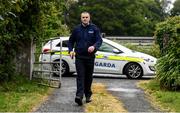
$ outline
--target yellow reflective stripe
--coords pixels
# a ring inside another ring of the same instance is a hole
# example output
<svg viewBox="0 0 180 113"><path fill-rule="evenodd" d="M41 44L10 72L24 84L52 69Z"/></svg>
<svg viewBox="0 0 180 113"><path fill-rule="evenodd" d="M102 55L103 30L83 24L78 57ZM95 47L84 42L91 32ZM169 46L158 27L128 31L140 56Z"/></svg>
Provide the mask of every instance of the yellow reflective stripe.
<svg viewBox="0 0 180 113"><path fill-rule="evenodd" d="M141 58L130 57L126 57L126 60L130 61L139 62L143 62L145 60Z"/></svg>
<svg viewBox="0 0 180 113"><path fill-rule="evenodd" d="M99 59L104 58L104 55L100 54L99 54L95 56L97 57L95 58Z"/></svg>
<svg viewBox="0 0 180 113"><path fill-rule="evenodd" d="M116 56L110 55L106 58L109 60L120 60L129 61L138 62L142 62L145 60L141 58L132 57L122 56ZM100 54L96 55L96 58L99 59L105 58L103 54ZM67 51L62 51L62 56L63 55L64 55L68 56L69 54L69 52ZM55 52L56 55L57 53L57 55L61 53L61 52Z"/></svg>
<svg viewBox="0 0 180 113"><path fill-rule="evenodd" d="M57 55L61 53L63 55L69 55L69 52L67 51L64 51L60 52L55 52L56 55L57 53Z"/></svg>
<svg viewBox="0 0 180 113"><path fill-rule="evenodd" d="M111 60L121 60L130 61L139 62L143 62L144 60L140 58L132 57L118 56L108 56L108 58L106 59Z"/></svg>

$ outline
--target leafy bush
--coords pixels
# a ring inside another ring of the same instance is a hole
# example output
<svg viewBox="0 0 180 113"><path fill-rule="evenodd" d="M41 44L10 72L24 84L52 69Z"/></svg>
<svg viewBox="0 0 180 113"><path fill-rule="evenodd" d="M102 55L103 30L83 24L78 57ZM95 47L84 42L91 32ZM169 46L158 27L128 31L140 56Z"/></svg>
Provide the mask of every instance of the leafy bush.
<svg viewBox="0 0 180 113"><path fill-rule="evenodd" d="M176 17L169 18L165 21L158 24L156 28L155 35L157 43L158 44L159 44L161 52L161 57L157 63L157 78L159 81L162 88L171 89L180 89L180 57L179 59L180 53L180 16L176 16Z"/></svg>
<svg viewBox="0 0 180 113"><path fill-rule="evenodd" d="M39 9L39 5L38 7L39 2L37 1L33 1L25 0L21 1L17 0L19 1L1 1L0 6L0 82L5 81L11 80L12 76L15 74L15 65L14 61L15 57L18 52L19 42L22 42L27 41L33 38L37 38L38 37L37 35L39 30L38 27L40 24L39 20L39 16L38 16L40 12Z"/></svg>
<svg viewBox="0 0 180 113"><path fill-rule="evenodd" d="M66 34L69 32L67 27L63 25L62 20L64 19L62 15L63 15L63 8L59 6L61 6L62 5L60 1L35 0L15 0L7 1L9 0L5 0L0 2L0 82L10 80L15 73L15 64L14 59L15 61L16 55L20 50L19 46L25 42L30 42L30 40L36 41L37 43L40 41L44 40L45 38L49 38L53 36L57 36L61 35Z"/></svg>

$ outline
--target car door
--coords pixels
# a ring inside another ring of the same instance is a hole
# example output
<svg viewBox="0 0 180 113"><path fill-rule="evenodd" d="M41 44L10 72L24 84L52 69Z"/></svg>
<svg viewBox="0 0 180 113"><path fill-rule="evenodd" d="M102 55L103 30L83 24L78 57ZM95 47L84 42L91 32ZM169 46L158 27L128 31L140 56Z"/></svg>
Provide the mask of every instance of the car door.
<svg viewBox="0 0 180 113"><path fill-rule="evenodd" d="M120 70L122 70L122 65L120 64L124 61L120 60L117 60L111 59L111 57L115 57L114 58L119 56L119 55L123 52L113 46L105 42L103 42L101 46L97 52L96 54L95 65L94 71L100 73L119 73L120 75Z"/></svg>

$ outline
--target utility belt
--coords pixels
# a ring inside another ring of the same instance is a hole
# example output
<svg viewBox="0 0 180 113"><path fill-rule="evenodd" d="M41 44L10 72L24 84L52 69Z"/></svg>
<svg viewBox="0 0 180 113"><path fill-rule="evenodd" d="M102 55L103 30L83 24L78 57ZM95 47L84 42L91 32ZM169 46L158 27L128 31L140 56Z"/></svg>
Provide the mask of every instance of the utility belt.
<svg viewBox="0 0 180 113"><path fill-rule="evenodd" d="M95 59L95 54L82 55L76 53L75 57L78 59L88 59L86 60L90 59L88 60L92 59Z"/></svg>

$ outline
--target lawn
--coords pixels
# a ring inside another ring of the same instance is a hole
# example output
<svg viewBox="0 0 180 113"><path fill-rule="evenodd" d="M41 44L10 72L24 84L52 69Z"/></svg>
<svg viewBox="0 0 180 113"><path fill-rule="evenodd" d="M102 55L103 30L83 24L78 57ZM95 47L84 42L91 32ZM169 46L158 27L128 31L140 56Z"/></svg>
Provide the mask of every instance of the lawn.
<svg viewBox="0 0 180 113"><path fill-rule="evenodd" d="M53 89L51 88L40 85L37 84L37 82L28 80L24 77L16 77L14 80L6 83L1 84L0 89L0 112L29 112L35 110L36 107L45 100L46 100L48 95L52 92Z"/></svg>
<svg viewBox="0 0 180 113"><path fill-rule="evenodd" d="M169 91L161 89L160 88L159 84L155 81L157 80L152 80L149 82L143 82L138 85L139 86L144 89L147 95L151 101L153 105L163 110L163 111L174 112L180 112L180 92L178 91Z"/></svg>

